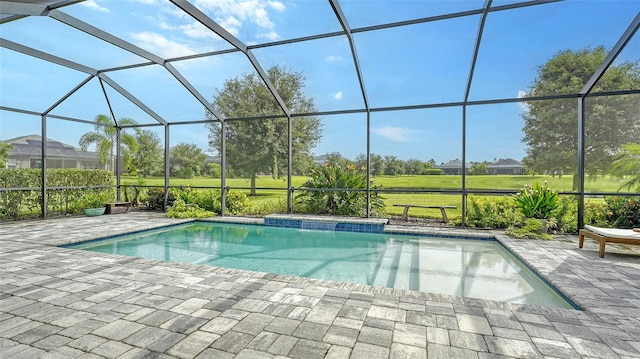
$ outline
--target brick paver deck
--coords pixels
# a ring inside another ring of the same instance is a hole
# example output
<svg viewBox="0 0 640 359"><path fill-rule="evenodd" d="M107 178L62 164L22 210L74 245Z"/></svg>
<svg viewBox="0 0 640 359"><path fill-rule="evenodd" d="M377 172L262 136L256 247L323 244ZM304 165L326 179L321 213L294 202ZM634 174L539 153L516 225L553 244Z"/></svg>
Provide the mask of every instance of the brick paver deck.
<svg viewBox="0 0 640 359"><path fill-rule="evenodd" d="M584 249L577 249L577 236L558 237L555 241L517 240L498 234L499 240L558 287L585 310L554 309L318 280L118 256L55 247L63 244L179 222L149 213L132 213L112 216L70 218L0 224L0 358L355 358L543 358L640 358L640 252L635 248L611 245L604 260L598 257L596 244L587 242Z"/></svg>

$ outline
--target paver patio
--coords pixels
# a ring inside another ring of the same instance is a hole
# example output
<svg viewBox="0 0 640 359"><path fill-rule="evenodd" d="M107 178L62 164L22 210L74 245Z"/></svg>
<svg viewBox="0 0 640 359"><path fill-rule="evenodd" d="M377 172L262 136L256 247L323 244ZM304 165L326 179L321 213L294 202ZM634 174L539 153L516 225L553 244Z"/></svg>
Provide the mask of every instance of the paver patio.
<svg viewBox="0 0 640 359"><path fill-rule="evenodd" d="M516 240L497 233L498 239L585 310L572 310L547 308L319 280L119 256L56 247L60 245L181 222L152 213L132 213L123 215L68 218L0 224L0 358L418 358L543 358L640 358L640 251L631 247L611 245L605 258L599 259L596 244L588 241L583 249L577 249L577 236L558 236L555 241ZM412 228L408 231L436 232L452 230L437 228Z"/></svg>

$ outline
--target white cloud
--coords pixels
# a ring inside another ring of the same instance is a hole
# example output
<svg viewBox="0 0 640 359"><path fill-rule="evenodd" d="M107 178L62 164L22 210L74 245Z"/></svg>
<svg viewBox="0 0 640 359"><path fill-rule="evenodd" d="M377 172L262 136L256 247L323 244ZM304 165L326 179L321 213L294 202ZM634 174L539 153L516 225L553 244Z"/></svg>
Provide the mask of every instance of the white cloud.
<svg viewBox="0 0 640 359"><path fill-rule="evenodd" d="M341 100L343 95L342 91L338 91L340 92L335 93L333 97L337 100Z"/></svg>
<svg viewBox="0 0 640 359"><path fill-rule="evenodd" d="M279 34L274 31L269 31L271 32L263 33L259 33L257 36L260 38L265 38L269 40L274 41L280 39L280 38Z"/></svg>
<svg viewBox="0 0 640 359"><path fill-rule="evenodd" d="M374 133L379 135L390 140L397 142L412 142L413 140L412 136L417 132L407 128L394 127L386 126L387 127L375 128L372 130Z"/></svg>
<svg viewBox="0 0 640 359"><path fill-rule="evenodd" d="M286 9L286 7L283 2L277 1L269 1L268 4L269 7L277 11L282 12Z"/></svg>
<svg viewBox="0 0 640 359"><path fill-rule="evenodd" d="M336 62L341 61L341 57L340 56L336 56L330 55L331 56L327 56L325 59L326 62Z"/></svg>
<svg viewBox="0 0 640 359"><path fill-rule="evenodd" d="M82 5L92 10L100 11L101 12L109 12L111 11L107 8L103 7L98 4L97 4L95 0L89 0L81 2L81 6Z"/></svg>
<svg viewBox="0 0 640 359"><path fill-rule="evenodd" d="M187 46L170 40L159 34L150 32L131 33L131 37L137 41L137 45L147 50L166 58L191 55L197 53Z"/></svg>
<svg viewBox="0 0 640 359"><path fill-rule="evenodd" d="M262 29L273 30L275 26L269 15L269 10L273 10L279 12L286 10L284 3L277 1L251 0L195 0L195 5L204 11L228 31L235 35L239 33L239 29L247 22L253 23Z"/></svg>

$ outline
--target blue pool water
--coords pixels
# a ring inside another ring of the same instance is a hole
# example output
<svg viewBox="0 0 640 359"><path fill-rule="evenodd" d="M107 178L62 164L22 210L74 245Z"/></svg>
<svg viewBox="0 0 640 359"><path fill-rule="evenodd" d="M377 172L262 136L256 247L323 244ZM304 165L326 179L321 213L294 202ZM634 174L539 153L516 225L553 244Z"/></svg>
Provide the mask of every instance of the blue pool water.
<svg viewBox="0 0 640 359"><path fill-rule="evenodd" d="M484 299L565 308L572 306L495 240L444 239L431 237L297 229L218 223L196 222L187 224L76 245L72 248L153 259L315 278Z"/></svg>

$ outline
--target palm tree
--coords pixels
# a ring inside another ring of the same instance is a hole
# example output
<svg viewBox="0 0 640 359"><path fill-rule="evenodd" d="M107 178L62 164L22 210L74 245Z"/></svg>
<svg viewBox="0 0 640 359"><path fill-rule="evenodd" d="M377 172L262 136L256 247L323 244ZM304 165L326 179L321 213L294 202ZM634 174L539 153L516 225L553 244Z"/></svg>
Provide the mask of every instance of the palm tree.
<svg viewBox="0 0 640 359"><path fill-rule="evenodd" d="M82 135L79 141L79 146L85 152L90 145L95 144L99 162L103 164L109 163L111 169L113 169L114 146L117 132L114 122L109 116L101 114L95 117L95 129ZM132 156L137 150L137 143L135 137L122 131L121 134L121 142L124 146L121 147L122 160L123 168L129 168ZM123 118L118 121L119 126L126 125L135 125L138 123L134 120L129 118Z"/></svg>
<svg viewBox="0 0 640 359"><path fill-rule="evenodd" d="M621 185L620 189L625 188L630 189L635 186L640 187L640 143L627 143L622 145L622 151L617 155L612 167L611 172L615 175L622 177L631 174L631 177Z"/></svg>

